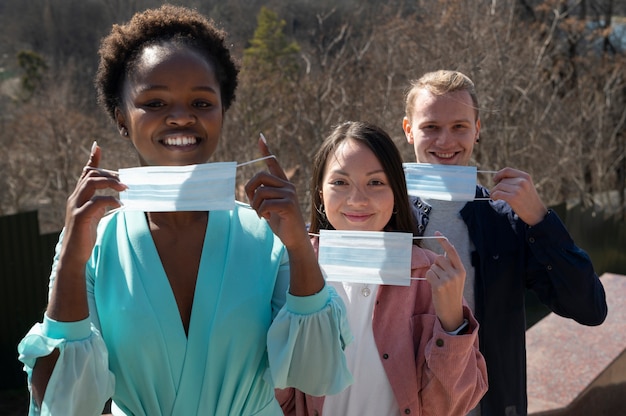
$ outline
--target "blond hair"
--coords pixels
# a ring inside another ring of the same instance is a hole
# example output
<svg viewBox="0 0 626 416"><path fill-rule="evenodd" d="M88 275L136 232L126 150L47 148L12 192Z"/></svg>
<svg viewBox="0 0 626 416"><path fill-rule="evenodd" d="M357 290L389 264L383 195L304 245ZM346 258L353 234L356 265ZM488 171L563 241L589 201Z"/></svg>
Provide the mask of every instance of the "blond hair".
<svg viewBox="0 0 626 416"><path fill-rule="evenodd" d="M411 81L411 87L407 93L405 102L406 106L406 115L409 119L415 107L415 100L419 90L424 89L435 95L443 95L459 91L467 91L471 97L475 111L477 121L479 117L479 106L474 84L472 80L461 72L448 70L439 70L432 72L428 72L418 79Z"/></svg>

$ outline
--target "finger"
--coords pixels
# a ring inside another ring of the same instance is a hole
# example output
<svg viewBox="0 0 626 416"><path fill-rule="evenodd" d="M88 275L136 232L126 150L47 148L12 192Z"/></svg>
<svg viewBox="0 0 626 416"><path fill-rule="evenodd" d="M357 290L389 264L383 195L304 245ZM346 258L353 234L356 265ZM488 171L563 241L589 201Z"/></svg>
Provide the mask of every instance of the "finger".
<svg viewBox="0 0 626 416"><path fill-rule="evenodd" d="M285 208L285 201L278 199L261 199L255 202L256 207L255 209L259 216L266 218L269 221L272 215L272 214L276 214L280 217Z"/></svg>
<svg viewBox="0 0 626 416"><path fill-rule="evenodd" d="M438 282L440 279L437 273L433 270L431 265L430 269L426 271L425 275L426 279L431 285L432 286L436 286Z"/></svg>
<svg viewBox="0 0 626 416"><path fill-rule="evenodd" d="M80 179L82 179L87 176L89 170L93 169L97 169L100 161L100 149L96 141L94 141L91 148L90 153L89 159L87 163L81 172Z"/></svg>
<svg viewBox="0 0 626 416"><path fill-rule="evenodd" d="M494 175L493 179L496 184L503 180L509 178L515 178L513 179L519 178L529 180L531 176L526 172L511 168L507 167L500 170Z"/></svg>
<svg viewBox="0 0 626 416"><path fill-rule="evenodd" d="M284 180L288 180L287 176L275 157L270 158L265 160L265 161L270 173ZM267 142L263 134L261 133L259 138L258 145L263 157L273 155L269 149Z"/></svg>
<svg viewBox="0 0 626 416"><path fill-rule="evenodd" d="M265 187L269 185L270 179L273 176L266 172L259 172L252 177L244 186L244 190L250 204L254 209L254 202L256 193L260 191Z"/></svg>
<svg viewBox="0 0 626 416"><path fill-rule="evenodd" d="M117 178L119 178L119 172L114 171L101 168L93 167L89 166L85 166L83 169L83 176L86 176L86 174L92 171L98 172L99 173L103 176L107 176Z"/></svg>
<svg viewBox="0 0 626 416"><path fill-rule="evenodd" d="M498 183L502 180L506 178L513 177L511 168L504 168L498 171L497 171L493 178L494 183Z"/></svg>
<svg viewBox="0 0 626 416"><path fill-rule="evenodd" d="M90 170L86 179L86 186L95 190L98 189L103 189L110 188L118 192L121 192L129 188L128 186L122 183L117 176L104 173L97 170Z"/></svg>
<svg viewBox="0 0 626 416"><path fill-rule="evenodd" d="M266 181L253 178L246 186L245 190L252 208L258 209L263 202L272 200L288 202L289 204L294 205L296 200L295 189L291 184L287 183L287 184L267 173L266 173L256 175L257 178L263 177L269 180ZM279 181L277 185L275 181Z"/></svg>
<svg viewBox="0 0 626 416"><path fill-rule="evenodd" d="M108 210L116 209L122 207L121 202L116 198L112 196L94 196L83 205L79 209L86 212L99 212L98 216L103 216L106 212Z"/></svg>
<svg viewBox="0 0 626 416"><path fill-rule="evenodd" d="M118 192L122 192L128 187L120 182L119 179L113 176L95 176L100 174L96 171L89 171L84 178L82 178L77 187L73 193L78 204L81 205L85 203L93 197L97 190L112 189Z"/></svg>
<svg viewBox="0 0 626 416"><path fill-rule="evenodd" d="M91 148L90 156L89 161L88 161L86 166L94 168L98 168L101 156L101 150L96 141L94 141Z"/></svg>
<svg viewBox="0 0 626 416"><path fill-rule="evenodd" d="M436 231L434 235L442 238L437 238L438 243L442 246L446 255L452 264L456 267L462 264L460 257L454 246L450 243L448 239L443 236L439 231Z"/></svg>

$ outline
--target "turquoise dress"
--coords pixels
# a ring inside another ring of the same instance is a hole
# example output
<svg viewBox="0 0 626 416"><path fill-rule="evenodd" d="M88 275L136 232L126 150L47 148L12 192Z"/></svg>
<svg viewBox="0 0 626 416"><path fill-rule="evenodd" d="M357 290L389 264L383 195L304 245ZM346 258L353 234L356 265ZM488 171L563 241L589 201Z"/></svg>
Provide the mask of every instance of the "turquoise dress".
<svg viewBox="0 0 626 416"><path fill-rule="evenodd" d="M199 269L188 335L184 332L178 308L149 230L144 212L123 211L104 218L99 225L98 238L86 270L90 317L84 321L68 323L55 322L45 316L42 323L35 325L17 347L30 381L35 360L58 347L60 356L47 388L42 406L38 409L31 398L30 415L99 415L106 400L113 396L113 415L282 415L274 396L274 388L295 387L313 395L336 394L352 382L342 350L352 338L345 315L345 307L333 289L327 286L314 296L298 297L288 294L289 266L285 248L266 223L249 207L239 203L234 211L214 211L210 213ZM52 283L61 243L61 236L51 276Z"/></svg>

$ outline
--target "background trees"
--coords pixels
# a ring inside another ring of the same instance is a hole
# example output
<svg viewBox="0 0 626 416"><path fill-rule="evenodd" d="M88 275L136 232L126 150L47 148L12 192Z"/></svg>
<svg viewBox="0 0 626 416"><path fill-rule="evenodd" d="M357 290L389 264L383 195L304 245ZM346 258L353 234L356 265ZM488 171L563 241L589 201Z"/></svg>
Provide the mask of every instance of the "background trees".
<svg viewBox="0 0 626 416"><path fill-rule="evenodd" d="M367 120L381 125L393 136L407 161L413 159L411 146L406 143L401 129L405 90L410 80L429 70L444 68L462 70L477 83L483 129L474 162L481 168L491 170L512 166L531 172L546 203L555 204L575 199L588 204L607 204L610 198L621 214L625 216L626 150L626 22L615 17L626 14L626 5L610 0L482 0L470 2L460 0L378 1L337 0L199 1L177 1L200 9L226 29L242 67L240 87L233 108L229 110L218 158L242 162L255 158L258 133L262 132L299 189L304 209L308 206L309 160L332 125L347 119ZM94 1L4 0L0 5L0 139L4 155L0 160L0 215L39 207L43 231L57 230L62 226L65 200L85 162L92 141L96 138L104 149L103 164L112 169L135 164L134 155L96 106L92 84L98 43L112 23L128 19L133 12L162 3L154 0ZM29 92L17 81L28 74L15 58L18 54L43 58L39 79ZM260 164L238 171L242 183Z"/></svg>

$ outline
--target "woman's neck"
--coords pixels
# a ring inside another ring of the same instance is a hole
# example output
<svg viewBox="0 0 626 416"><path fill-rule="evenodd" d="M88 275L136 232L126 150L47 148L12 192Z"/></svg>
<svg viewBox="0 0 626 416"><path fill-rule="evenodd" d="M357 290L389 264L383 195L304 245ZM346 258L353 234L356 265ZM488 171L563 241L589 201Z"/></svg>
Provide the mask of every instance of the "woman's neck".
<svg viewBox="0 0 626 416"><path fill-rule="evenodd" d="M176 212L146 212L146 218L151 228L155 227L159 229L168 228L185 228L191 226L195 226L199 224L206 224L208 219L208 211L178 211Z"/></svg>

